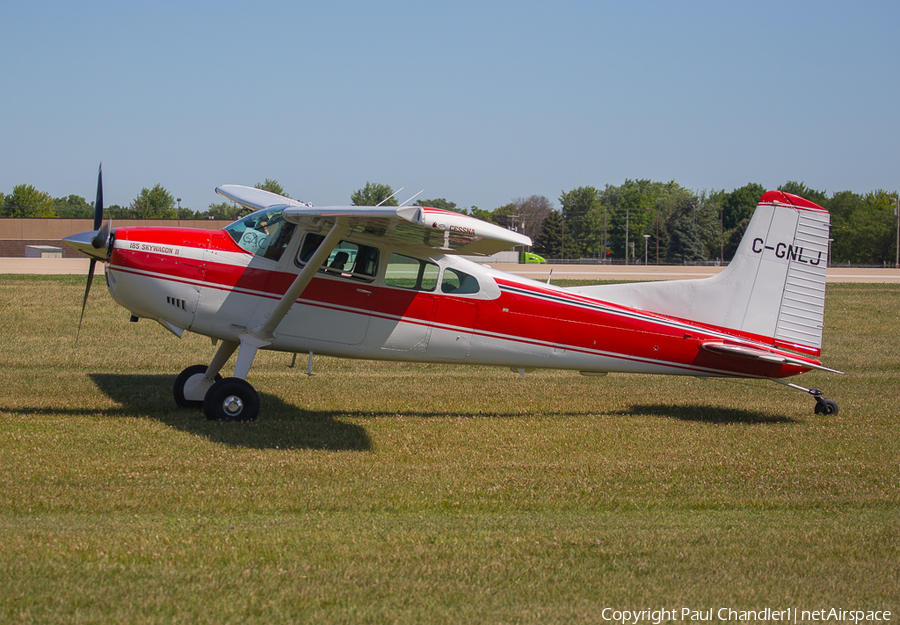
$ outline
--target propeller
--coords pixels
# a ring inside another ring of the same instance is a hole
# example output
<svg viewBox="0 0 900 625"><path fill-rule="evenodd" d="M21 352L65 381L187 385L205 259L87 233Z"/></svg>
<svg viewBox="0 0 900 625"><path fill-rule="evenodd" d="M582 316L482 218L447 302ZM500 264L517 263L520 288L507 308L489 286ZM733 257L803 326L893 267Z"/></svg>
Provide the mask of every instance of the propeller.
<svg viewBox="0 0 900 625"><path fill-rule="evenodd" d="M107 245L110 229L110 222L103 223L103 199L102 176L102 164L101 162L98 174L97 190L94 213L93 230L98 232L91 239L91 246L98 250ZM87 302L93 279L97 258L91 256L87 281L75 344L77 344L83 320Z"/></svg>

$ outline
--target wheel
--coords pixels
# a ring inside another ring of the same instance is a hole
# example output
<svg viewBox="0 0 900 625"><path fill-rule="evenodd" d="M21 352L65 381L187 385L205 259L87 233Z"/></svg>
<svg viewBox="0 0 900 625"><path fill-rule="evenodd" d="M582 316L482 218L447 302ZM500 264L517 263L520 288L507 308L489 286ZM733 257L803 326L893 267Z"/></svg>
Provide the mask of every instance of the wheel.
<svg viewBox="0 0 900 625"><path fill-rule="evenodd" d="M173 391L175 401L178 406L182 408L191 408L202 407L203 403L203 399L189 399L185 397L185 390L187 385L189 387L197 384L199 381L195 376L203 377L207 369L207 365L198 364L189 367L182 371L176 378ZM216 373L215 381L221 380L222 376ZM205 390L202 394L205 396Z"/></svg>
<svg viewBox="0 0 900 625"><path fill-rule="evenodd" d="M203 408L207 418L211 420L226 421L251 421L256 419L259 411L259 398L255 390L247 381L237 378L224 378L214 383L207 393L203 403Z"/></svg>
<svg viewBox="0 0 900 625"><path fill-rule="evenodd" d="M838 405L834 400L826 398L817 398L816 401L815 414L828 416L838 414Z"/></svg>

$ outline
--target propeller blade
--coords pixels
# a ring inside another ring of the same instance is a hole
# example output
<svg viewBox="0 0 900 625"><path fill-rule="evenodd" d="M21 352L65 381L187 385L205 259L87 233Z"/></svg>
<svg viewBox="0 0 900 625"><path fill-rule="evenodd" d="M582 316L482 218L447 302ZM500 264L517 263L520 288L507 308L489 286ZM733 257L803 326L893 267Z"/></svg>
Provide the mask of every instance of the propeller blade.
<svg viewBox="0 0 900 625"><path fill-rule="evenodd" d="M76 338L75 344L77 347L78 340L80 336L80 332L91 287L97 260L92 258L89 265L89 271L83 302Z"/></svg>
<svg viewBox="0 0 900 625"><path fill-rule="evenodd" d="M109 236L110 226L109 222L103 225L103 198L102 175L102 164L101 162L98 173L97 192L96 197L94 215L94 230L99 230L98 234L91 240L91 244L95 249L99 249L106 244ZM97 259L92 257L90 260L88 276L83 301L76 338L75 345L77 345L89 295L94 275Z"/></svg>
<svg viewBox="0 0 900 625"><path fill-rule="evenodd" d="M102 163L101 161L98 174L97 191L95 205L93 230L99 230L103 219L103 199L102 176Z"/></svg>

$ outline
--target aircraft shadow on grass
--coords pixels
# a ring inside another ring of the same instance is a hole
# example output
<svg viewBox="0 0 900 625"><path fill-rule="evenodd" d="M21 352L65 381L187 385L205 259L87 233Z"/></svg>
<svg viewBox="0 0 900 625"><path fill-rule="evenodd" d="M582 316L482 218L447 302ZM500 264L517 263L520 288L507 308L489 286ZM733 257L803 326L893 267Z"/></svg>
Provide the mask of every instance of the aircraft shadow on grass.
<svg viewBox="0 0 900 625"><path fill-rule="evenodd" d="M151 418L183 431L229 446L262 449L316 449L342 451L369 451L372 446L370 437L363 427L338 420L339 412L319 412L307 411L285 402L276 396L264 393L259 395L264 412L258 421L250 423L230 423L209 421L205 418L201 409L182 409L175 406L172 396L173 377L168 375L98 374L89 375L99 389L114 401L122 405L122 409L103 411L107 415Z"/></svg>
<svg viewBox="0 0 900 625"><path fill-rule="evenodd" d="M685 421L710 423L715 424L737 424L760 425L789 424L798 423L794 419L781 415L773 415L751 410L728 408L706 405L641 404L637 404L615 413L621 415L649 415Z"/></svg>

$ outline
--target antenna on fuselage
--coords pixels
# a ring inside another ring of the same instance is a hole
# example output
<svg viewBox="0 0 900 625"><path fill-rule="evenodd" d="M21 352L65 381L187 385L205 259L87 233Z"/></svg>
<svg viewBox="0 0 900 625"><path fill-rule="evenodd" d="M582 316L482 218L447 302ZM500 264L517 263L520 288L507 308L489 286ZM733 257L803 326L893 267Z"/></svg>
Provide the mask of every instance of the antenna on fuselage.
<svg viewBox="0 0 900 625"><path fill-rule="evenodd" d="M414 195L404 202L399 205L399 207L403 207L404 206L410 202L424 192L424 187L423 189Z"/></svg>
<svg viewBox="0 0 900 625"><path fill-rule="evenodd" d="M402 187L396 191L389 196L385 198L380 202L376 205L377 206L375 207L380 206L396 195L406 187Z"/></svg>

